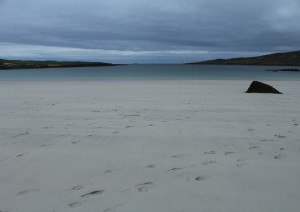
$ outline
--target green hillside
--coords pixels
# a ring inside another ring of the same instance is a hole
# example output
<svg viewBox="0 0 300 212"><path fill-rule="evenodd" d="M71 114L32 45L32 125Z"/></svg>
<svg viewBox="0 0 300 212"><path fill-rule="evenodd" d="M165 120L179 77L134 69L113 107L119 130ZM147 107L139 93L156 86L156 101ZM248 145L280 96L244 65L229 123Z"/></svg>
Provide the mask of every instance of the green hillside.
<svg viewBox="0 0 300 212"><path fill-rule="evenodd" d="M210 64L231 65L267 65L274 66L300 66L300 51L293 51L295 52L278 53L260 56L254 57L246 57L227 59L219 59L200 62L190 63L193 64Z"/></svg>
<svg viewBox="0 0 300 212"><path fill-rule="evenodd" d="M25 69L44 68L53 68L72 67L83 67L102 66L112 66L114 65L110 63L94 62L68 62L48 61L33 61L13 60L6 60L0 59L0 69Z"/></svg>

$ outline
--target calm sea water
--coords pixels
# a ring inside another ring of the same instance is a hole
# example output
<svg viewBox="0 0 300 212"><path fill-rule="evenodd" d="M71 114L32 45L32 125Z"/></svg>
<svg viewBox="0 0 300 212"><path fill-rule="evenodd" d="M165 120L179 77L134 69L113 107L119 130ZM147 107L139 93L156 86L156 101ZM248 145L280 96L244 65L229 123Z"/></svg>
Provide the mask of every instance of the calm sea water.
<svg viewBox="0 0 300 212"><path fill-rule="evenodd" d="M0 70L0 80L175 80L181 79L186 80L194 79L201 80L293 80L300 81L300 73L292 72L275 72L265 71L268 69L280 69L285 67L264 66L258 66L220 65L123 65L125 66L101 67L68 68L44 69L35 69L13 70ZM292 67L286 67L287 68L294 68Z"/></svg>

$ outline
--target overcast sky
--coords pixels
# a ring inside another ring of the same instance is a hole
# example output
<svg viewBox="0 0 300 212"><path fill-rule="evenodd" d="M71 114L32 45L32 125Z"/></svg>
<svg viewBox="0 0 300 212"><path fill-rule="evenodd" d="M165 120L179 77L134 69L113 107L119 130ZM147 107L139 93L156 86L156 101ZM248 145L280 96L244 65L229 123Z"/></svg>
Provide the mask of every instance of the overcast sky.
<svg viewBox="0 0 300 212"><path fill-rule="evenodd" d="M226 58L240 56L253 56L267 53L300 50L300 0L0 0L0 58L12 59L65 60L100 61L118 63L176 63L196 61L219 58Z"/></svg>

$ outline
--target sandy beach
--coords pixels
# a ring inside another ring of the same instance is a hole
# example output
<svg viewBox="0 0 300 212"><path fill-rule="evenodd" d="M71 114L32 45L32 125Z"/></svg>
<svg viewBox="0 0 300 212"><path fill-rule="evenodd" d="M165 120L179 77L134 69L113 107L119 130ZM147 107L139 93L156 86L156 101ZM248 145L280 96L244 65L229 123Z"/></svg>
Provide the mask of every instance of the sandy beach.
<svg viewBox="0 0 300 212"><path fill-rule="evenodd" d="M154 80L140 81L0 81L0 212L59 212L63 211L136 212L265 212L298 212L300 208L300 81L265 81L285 94L281 95L267 94L244 94L251 81L210 80Z"/></svg>

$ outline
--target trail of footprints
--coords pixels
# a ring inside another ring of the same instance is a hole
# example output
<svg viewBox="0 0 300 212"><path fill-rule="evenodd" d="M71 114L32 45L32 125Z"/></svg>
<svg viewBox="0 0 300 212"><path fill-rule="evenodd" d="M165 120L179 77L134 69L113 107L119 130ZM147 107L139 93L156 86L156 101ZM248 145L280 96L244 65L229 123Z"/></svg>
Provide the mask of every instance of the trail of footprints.
<svg viewBox="0 0 300 212"><path fill-rule="evenodd" d="M89 192L83 193L79 196L81 201L75 201L68 204L68 207L72 208L76 208L81 206L91 198L95 197L100 196L106 192L104 189L94 190ZM134 185L132 187L119 191L121 192L125 192L133 190L143 193L155 188L156 188L156 183L150 181ZM280 134L275 134L274 137L276 138L267 139L263 139L259 141L263 142L274 142L281 141L287 138L287 136ZM124 203L119 203L102 211L104 212L113 212L124 205ZM198 182L202 182L208 180L210 176L204 175L194 176L193 180ZM240 158L236 160L236 167L241 167L246 166L247 158ZM183 171L184 167L171 167L165 171L168 173L173 173ZM29 190L25 190L21 191L16 194L17 196L26 195L30 193L36 192L40 191L37 189L33 189ZM202 162L201 165L206 166L212 165L217 163L216 159L212 158ZM260 147L259 143L248 146L249 151L259 151ZM204 157L212 157L216 155L216 151L211 150L211 151L202 152ZM68 191L79 192L85 188L81 185L76 185ZM175 159L174 160L183 158L187 156L187 154L176 154L171 156L171 159ZM277 152L272 154L274 159L282 159L283 155ZM233 151L227 151L223 154L226 158L237 153ZM158 165L155 164L150 164L145 167L153 170ZM120 171L120 169L109 169L103 173L111 173L116 171ZM28 132L15 135L14 137L24 136L28 134ZM29 153L27 152L15 156L17 157L21 157ZM280 147L279 151L283 152L287 148ZM71 143L75 144L80 142L80 140L77 140ZM263 152L258 152L257 155L263 155ZM247 130L250 132L254 131L254 129Z"/></svg>
<svg viewBox="0 0 300 212"><path fill-rule="evenodd" d="M81 201L75 201L68 204L69 208L76 208L81 206L91 198L97 196L101 196L105 192L104 188L99 190L94 190L80 195ZM135 190L139 192L147 192L152 189L156 188L156 184L150 181L145 183L137 184L130 188L119 191L124 192L132 190ZM33 192L38 192L38 189L32 189L30 190L25 190L21 191L16 194L17 196L26 195ZM125 203L120 203L110 208L105 209L103 212L112 212L117 210L115 209L122 207ZM237 164L235 165L238 167L242 167L246 165L246 158L241 158L236 160ZM208 180L209 176L202 175L194 177L194 180L200 182ZM203 162L202 163L204 166L216 164L218 162L214 159L210 159ZM167 169L166 172L177 172L185 169L181 167L172 167L174 168ZM186 154L176 154L171 156L172 159L178 159L183 158L187 156ZM70 191L79 191L84 189L84 186L78 185L70 189ZM213 156L217 153L214 151L208 151L203 153L204 156ZM248 149L251 150L259 150L259 145L250 145ZM120 171L120 169L109 169L103 173L111 173L116 171ZM233 155L236 153L232 151L228 151L224 153L224 156ZM282 155L277 153L274 154L274 159L282 159ZM278 134L274 136L282 140L287 137ZM152 169L156 167L156 164L150 164L145 167ZM265 139L260 142L274 141L270 139ZM282 151L287 149L282 147L278 150ZM18 158L28 153L17 155Z"/></svg>
<svg viewBox="0 0 300 212"><path fill-rule="evenodd" d="M81 201L75 201L67 205L71 208L75 208L83 205L89 198L97 196L101 196L106 191L103 189L99 189L101 190L96 190L86 193L80 195ZM150 190L155 188L158 186L153 182L149 181L147 182L146 182L134 185L133 186L126 189L119 190L120 193L131 191L135 191L143 193L150 191ZM201 175L199 176L195 175L193 179L195 181L200 182L208 180L209 176L205 175ZM103 212L112 212L117 210L117 208L121 207L125 204L124 203L120 203L110 208L105 209ZM166 172L169 173L182 171L185 168L181 167L172 167L174 168L167 169ZM186 157L188 155L184 154L176 154L171 156L171 159L175 159L174 160ZM85 188L81 185L77 185L70 189L70 191L79 191ZM202 163L202 165L208 165L216 163L216 160L209 160L207 161ZM209 152L204 152L203 155L214 155L217 153L214 151L207 151ZM110 169L103 172L106 173L111 173L116 171L120 171L120 169ZM151 169L152 169L158 166L155 164L150 164L145 167ZM236 152L225 152L224 155L228 155L233 154ZM189 167L194 167L194 165L193 165Z"/></svg>
<svg viewBox="0 0 300 212"><path fill-rule="evenodd" d="M71 208L75 208L81 206L92 197L100 196L105 192L104 188L99 190L96 190L86 193L80 195L81 201L77 201L67 204ZM147 192L157 187L157 185L153 182L150 181L134 185L126 189L119 190L119 192L126 192L134 190L142 193ZM195 175L192 179L197 182L201 182L209 180L209 176L205 175L198 175L200 176ZM236 160L236 167L244 167L247 163L247 158L240 158ZM119 203L112 207L106 209L102 212L114 212L119 208L125 205L124 203ZM205 166L212 165L217 163L217 159L210 159L202 162L201 165ZM167 173L173 173L182 171L185 167L174 167L166 170ZM216 151L210 150L212 151L207 151L203 153L203 157L211 157L217 154ZM174 160L186 157L188 154L176 154L171 156L171 159L175 159ZM79 191L85 188L81 185L77 185L70 189L70 191ZM233 151L227 151L222 154L227 157L237 154ZM251 151L254 150L259 150L259 145L251 145L247 148ZM122 171L119 169L109 169L103 173L112 173L116 171ZM151 169L158 167L157 164L150 164L145 167ZM280 159L283 157L279 154L275 154L273 159ZM285 138L284 136L280 136L281 139ZM285 150L285 148L281 148L280 150ZM194 167L193 165L189 167ZM182 172L182 177L184 174Z"/></svg>
<svg viewBox="0 0 300 212"><path fill-rule="evenodd" d="M98 190L93 190L89 192L80 194L80 201L75 201L68 204L68 207L72 208L76 208L81 206L91 198L97 196L101 196L105 191L103 188ZM150 181L134 185L130 188L119 191L121 192L125 192L133 190L143 193L155 188L156 188L156 183ZM119 203L102 211L104 212L114 212L119 208L125 205L124 203ZM16 194L17 196L26 195L33 192L38 192L40 189L32 189L30 190L25 190L21 191ZM194 181L201 182L208 180L209 176L205 175L195 176L193 179ZM242 167L246 165L247 158L241 158L236 160L237 164L235 165L238 167ZM202 163L203 166L216 164L218 162L214 159L210 159L203 162ZM185 168L179 167L174 167L166 170L167 173L176 172L183 170ZM84 186L80 185L73 186L69 191L74 191L78 192L84 189ZM206 157L215 155L217 153L214 151L207 151L202 154ZM170 157L173 159L178 159L188 156L185 154L177 154ZM247 149L252 150L258 150L260 146L256 145L252 145ZM116 171L120 171L120 169L109 169L103 173L111 173ZM233 155L236 153L232 151L228 151L224 153L224 156ZM274 154L274 159L282 159L282 154ZM152 169L156 167L156 164L150 164L145 167ZM285 148L280 148L281 151L285 150ZM281 138L285 138L282 135ZM21 154L17 156L22 156Z"/></svg>
<svg viewBox="0 0 300 212"><path fill-rule="evenodd" d="M266 139L262 139L259 141L263 143L278 142L286 142L287 137L286 135L278 134L274 134L275 140L274 138ZM286 148L282 147L278 150L282 153L278 153L278 151L274 152L276 153L271 153L272 157L275 159L283 159L283 155L282 154L284 150L288 150ZM260 148L260 146L258 142L257 144L253 145L252 145L248 148L251 150L259 150ZM264 155L266 153L261 151L260 151L256 154L260 155ZM287 131L290 132L294 132L292 131ZM296 126L299 124L295 125Z"/></svg>

